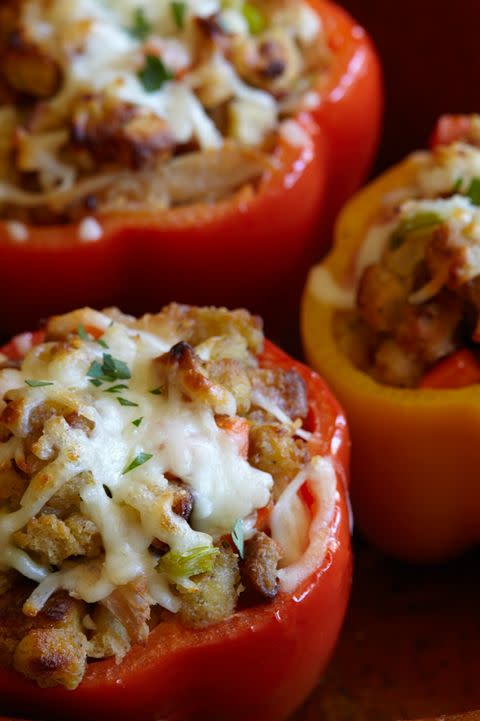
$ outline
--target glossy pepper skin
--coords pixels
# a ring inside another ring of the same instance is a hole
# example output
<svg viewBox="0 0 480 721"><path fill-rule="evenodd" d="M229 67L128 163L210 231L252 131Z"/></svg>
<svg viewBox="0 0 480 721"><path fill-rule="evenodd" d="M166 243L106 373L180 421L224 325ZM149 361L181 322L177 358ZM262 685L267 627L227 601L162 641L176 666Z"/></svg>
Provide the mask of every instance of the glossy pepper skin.
<svg viewBox="0 0 480 721"><path fill-rule="evenodd" d="M349 453L350 448L347 425L342 410L322 380L313 372L295 361L271 344L267 344L261 365L297 370L306 381L309 398L309 414L307 425L313 434L310 447L312 452L331 455L337 475L337 496L329 549L323 562L291 595L281 592L273 602L241 610L219 624L202 630L185 628L175 621L163 622L152 631L145 646L134 646L119 666L113 659L91 663L82 684L73 692L62 688L42 689L15 672L0 668L0 695L2 712L47 721L64 721L66 716L73 721L104 721L107 717L119 721L277 721L285 720L314 687L333 650L346 608L351 582L352 564L347 493Z"/></svg>
<svg viewBox="0 0 480 721"><path fill-rule="evenodd" d="M480 385L452 389L438 388L399 389L379 384L368 375L354 367L337 345L333 332L335 305L318 293L319 284L318 270L312 270L304 292L302 311L302 335L307 359L325 378L347 411L352 437L352 500L356 523L365 535L387 553L414 562L437 562L453 557L479 540L480 490L478 471L480 464ZM411 156L365 188L350 201L341 214L336 229L334 249L322 265L341 286L349 287L355 256L369 226L378 216L382 197L389 192L413 184L416 173L415 156Z"/></svg>
<svg viewBox="0 0 480 721"><path fill-rule="evenodd" d="M379 61L367 35L342 9L326 0L309 0L322 19L332 54L331 66L319 83L319 107L295 118L302 128L299 141L280 139L275 154L275 167L266 173L256 193L241 191L221 202L180 207L161 213L124 213L96 216L103 232L98 240L81 241L78 224L28 228L28 239L21 243L10 237L7 223L0 222L0 267L9 271L2 273L0 316L0 332L11 334L32 327L38 318L88 304L96 308L114 303L135 314L158 308L175 298L188 303L236 306L248 303L253 311L273 316L286 295L298 296L307 268L323 248L318 239L319 223L329 224L332 215L364 179L376 147L380 129L382 94Z"/></svg>

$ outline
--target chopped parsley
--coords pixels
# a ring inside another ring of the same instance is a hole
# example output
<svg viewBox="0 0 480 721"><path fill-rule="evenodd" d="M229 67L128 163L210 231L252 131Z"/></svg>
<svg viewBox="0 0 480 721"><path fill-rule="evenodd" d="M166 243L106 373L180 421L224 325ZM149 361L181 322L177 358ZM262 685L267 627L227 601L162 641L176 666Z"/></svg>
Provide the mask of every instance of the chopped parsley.
<svg viewBox="0 0 480 721"><path fill-rule="evenodd" d="M160 90L166 82L173 79L173 74L164 64L160 58L154 55L148 54L145 58L145 62L143 67L137 74L144 88L148 92L154 92Z"/></svg>
<svg viewBox="0 0 480 721"><path fill-rule="evenodd" d="M252 35L259 35L266 27L266 22L265 18L258 8L249 3L245 3L242 9L242 13L248 25L249 30Z"/></svg>
<svg viewBox="0 0 480 721"><path fill-rule="evenodd" d="M152 26L147 17L143 8L139 7L134 10L132 25L126 31L134 38L141 41L145 40L152 30Z"/></svg>
<svg viewBox="0 0 480 721"><path fill-rule="evenodd" d="M33 388L40 387L49 386L54 385L54 383L50 381L44 381L38 380L28 379L24 381L27 385Z"/></svg>
<svg viewBox="0 0 480 721"><path fill-rule="evenodd" d="M140 417L132 421L132 423L135 427L139 427L141 424L143 420L143 417Z"/></svg>
<svg viewBox="0 0 480 721"><path fill-rule="evenodd" d="M456 193L460 192L461 189L463 184L463 177L459 177L455 182L452 189L452 194L456 194Z"/></svg>
<svg viewBox="0 0 480 721"><path fill-rule="evenodd" d="M96 387L100 387L102 385L102 381L98 379L93 378L94 379L90 378L92 379L89 379L89 382Z"/></svg>
<svg viewBox="0 0 480 721"><path fill-rule="evenodd" d="M244 536L243 521L240 519L236 521L236 522L231 535L232 536L232 540L238 551L240 556L240 558L244 559Z"/></svg>
<svg viewBox="0 0 480 721"><path fill-rule="evenodd" d="M91 340L91 336L87 333L83 324L79 324L77 328L77 333L80 338L85 341L89 341Z"/></svg>
<svg viewBox="0 0 480 721"><path fill-rule="evenodd" d="M101 346L107 350L109 346L102 338L95 340L91 334L87 332L83 324L79 324L77 328L77 333L80 338L85 341L94 341Z"/></svg>
<svg viewBox="0 0 480 721"><path fill-rule="evenodd" d="M150 394L157 395L162 395L163 391L163 386L159 386L161 387L158 387L149 391Z"/></svg>
<svg viewBox="0 0 480 721"><path fill-rule="evenodd" d="M126 363L113 357L112 355L105 353L103 354L102 363L94 361L87 372L88 377L104 382L113 382L117 380L126 380L131 378L131 373Z"/></svg>
<svg viewBox="0 0 480 721"><path fill-rule="evenodd" d="M173 18L178 29L183 29L185 22L186 6L186 2L171 2L170 6Z"/></svg>
<svg viewBox="0 0 480 721"><path fill-rule="evenodd" d="M138 403L134 402L122 397L117 397L117 401L118 401L120 405L130 407L138 407L139 405Z"/></svg>
<svg viewBox="0 0 480 721"><path fill-rule="evenodd" d="M469 199L473 205L480 206L480 177L475 177L477 178L473 178L465 194Z"/></svg>
<svg viewBox="0 0 480 721"><path fill-rule="evenodd" d="M126 466L122 473L124 475L134 470L148 461L153 457L153 454L146 453L140 452L130 464Z"/></svg>
<svg viewBox="0 0 480 721"><path fill-rule="evenodd" d="M103 392L108 393L116 393L121 391L122 390L128 389L128 385L122 384L118 384L113 386L112 386L103 390Z"/></svg>

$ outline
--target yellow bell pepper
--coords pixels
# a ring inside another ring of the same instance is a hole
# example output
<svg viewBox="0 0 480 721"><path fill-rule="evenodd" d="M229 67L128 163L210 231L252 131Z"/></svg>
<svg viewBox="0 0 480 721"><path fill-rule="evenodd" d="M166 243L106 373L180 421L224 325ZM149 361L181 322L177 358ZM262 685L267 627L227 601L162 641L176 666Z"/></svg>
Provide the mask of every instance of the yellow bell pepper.
<svg viewBox="0 0 480 721"><path fill-rule="evenodd" d="M389 192L414 184L418 166L418 155L412 155L372 183L352 199L344 209L337 223L334 249L324 262L312 269L305 288L302 307L302 333L306 356L309 362L328 382L347 412L352 435L352 499L356 522L369 539L385 551L400 558L417 562L440 561L456 555L480 539L480 384L453 390L403 389L381 385L353 365L339 347L334 336L335 318L339 303L353 293L355 260L369 227L378 215L382 198Z"/></svg>

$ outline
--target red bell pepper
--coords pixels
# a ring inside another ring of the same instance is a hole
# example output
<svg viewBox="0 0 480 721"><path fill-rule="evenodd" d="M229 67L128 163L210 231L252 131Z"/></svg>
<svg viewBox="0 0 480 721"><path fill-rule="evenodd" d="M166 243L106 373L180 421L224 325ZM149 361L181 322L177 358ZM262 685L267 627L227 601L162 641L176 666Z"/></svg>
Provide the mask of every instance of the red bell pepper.
<svg viewBox="0 0 480 721"><path fill-rule="evenodd" d="M40 317L88 304L97 308L114 303L133 313L154 309L175 297L185 303L243 305L246 298L254 312L276 311L280 300L288 308L287 292L294 294L314 254L318 254L326 240L318 241L318 223L334 213L365 176L378 141L382 103L379 61L367 35L345 12L327 0L309 0L322 19L332 57L330 67L318 82L319 107L296 118L303 128L303 140L298 146L281 137L275 152L276 168L266 174L256 192L239 192L223 202L175 208L162 213L122 213L96 216L103 233L97 241L81 241L78 224L28 228L28 239L22 243L10 236L7 223L0 222L0 265L3 270L1 288L0 332L10 333L25 330Z"/></svg>
<svg viewBox="0 0 480 721"><path fill-rule="evenodd" d="M467 349L463 349L452 354L435 365L421 380L419 387L424 388L450 389L455 388L463 388L480 382L480 364L473 353Z"/></svg>
<svg viewBox="0 0 480 721"><path fill-rule="evenodd" d="M467 139L471 126L472 116L464 115L442 115L437 121L430 139L430 145L432 148L438 145L447 145L459 140Z"/></svg>
<svg viewBox="0 0 480 721"><path fill-rule="evenodd" d="M291 593L280 592L273 602L239 610L229 619L209 628L199 630L183 627L176 621L165 621L152 630L145 646L134 646L119 666L112 660L102 660L89 665L85 678L74 692L60 687L43 689L13 671L0 669L0 689L1 709L4 713L46 720L101 721L110 718L121 721L238 721L281 721L287 718L312 689L330 657L344 616L351 582L352 565L347 498L349 440L346 422L342 411L323 381L312 371L295 361L268 342L261 361L264 367L295 368L307 382L310 409L306 427L312 432L310 448L313 453L331 455L337 478L336 508L330 531L331 539L326 557L316 570ZM313 520L316 514L315 503L312 508Z"/></svg>

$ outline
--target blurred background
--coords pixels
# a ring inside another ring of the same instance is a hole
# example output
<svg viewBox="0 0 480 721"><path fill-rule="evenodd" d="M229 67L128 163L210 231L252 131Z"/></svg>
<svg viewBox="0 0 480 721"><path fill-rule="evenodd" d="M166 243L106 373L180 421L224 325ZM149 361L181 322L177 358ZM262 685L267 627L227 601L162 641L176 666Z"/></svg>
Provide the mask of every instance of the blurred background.
<svg viewBox="0 0 480 721"><path fill-rule="evenodd" d="M342 0L341 4L368 30L377 45L384 67L386 86L386 109L384 134L377 165L380 170L414 149L424 147L436 118L443 113L460 113L480 111L480 44L480 0L402 0L396 3L385 0Z"/></svg>

